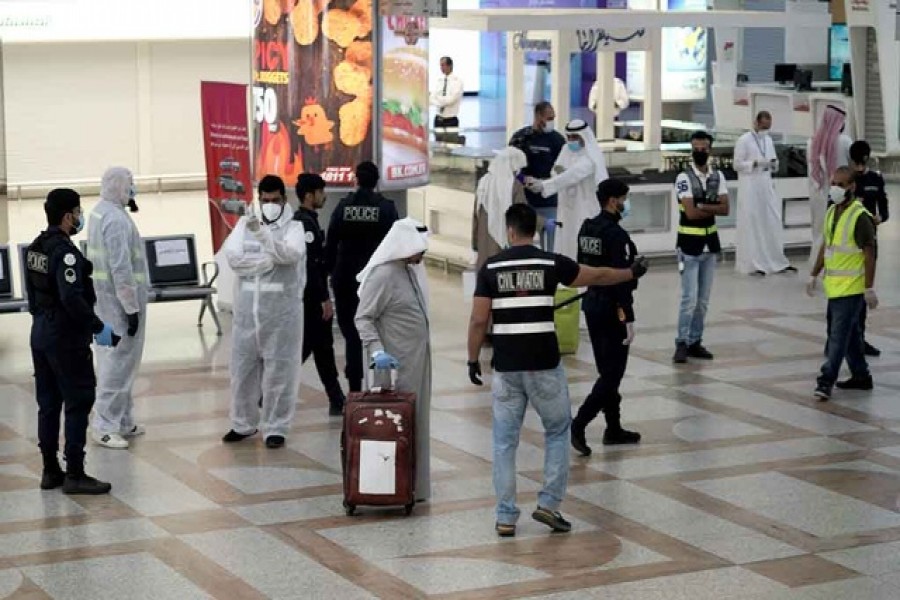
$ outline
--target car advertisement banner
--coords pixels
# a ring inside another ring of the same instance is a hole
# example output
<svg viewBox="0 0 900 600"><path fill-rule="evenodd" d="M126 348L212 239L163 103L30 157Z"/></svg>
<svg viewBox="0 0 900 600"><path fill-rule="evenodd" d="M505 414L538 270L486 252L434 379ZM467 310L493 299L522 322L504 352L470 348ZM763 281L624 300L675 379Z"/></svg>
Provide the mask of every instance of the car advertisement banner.
<svg viewBox="0 0 900 600"><path fill-rule="evenodd" d="M210 218L214 253L218 250L236 223L246 204L252 200L247 103L247 85L241 84L214 82L201 82L201 106Z"/></svg>
<svg viewBox="0 0 900 600"><path fill-rule="evenodd" d="M381 89L382 97L381 112L382 142L381 155L382 168L381 189L403 189L427 184L429 177L428 139L428 39L427 18L420 17L384 16L381 39L382 73Z"/></svg>
<svg viewBox="0 0 900 600"><path fill-rule="evenodd" d="M294 185L300 172L320 173L330 187L351 187L355 184L354 169L358 163L373 158L372 120L374 97L373 91L372 0L254 0L253 80L255 179L271 173L281 176L289 187Z"/></svg>

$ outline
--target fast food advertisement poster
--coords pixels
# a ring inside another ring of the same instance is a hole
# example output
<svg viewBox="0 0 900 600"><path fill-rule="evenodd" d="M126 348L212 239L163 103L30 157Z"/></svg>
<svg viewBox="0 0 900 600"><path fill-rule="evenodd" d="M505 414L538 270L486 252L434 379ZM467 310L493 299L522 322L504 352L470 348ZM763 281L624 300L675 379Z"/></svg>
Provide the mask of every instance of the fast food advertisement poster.
<svg viewBox="0 0 900 600"><path fill-rule="evenodd" d="M253 114L254 120L255 176L257 180L266 174L279 174L291 188L301 172L320 173L330 187L351 187L355 184L354 169L359 162L373 159L373 62L372 39L373 11L372 0L254 0L253 81Z"/></svg>
<svg viewBox="0 0 900 600"><path fill-rule="evenodd" d="M247 119L247 85L241 84L203 81L201 85L201 108L210 220L214 253L218 251L236 223L246 204L252 200L250 146Z"/></svg>
<svg viewBox="0 0 900 600"><path fill-rule="evenodd" d="M382 189L403 189L427 184L429 179L428 136L427 120L428 114L428 37L427 18L418 17L388 16L383 18L382 38L381 125L382 130L381 165L382 172L381 185Z"/></svg>

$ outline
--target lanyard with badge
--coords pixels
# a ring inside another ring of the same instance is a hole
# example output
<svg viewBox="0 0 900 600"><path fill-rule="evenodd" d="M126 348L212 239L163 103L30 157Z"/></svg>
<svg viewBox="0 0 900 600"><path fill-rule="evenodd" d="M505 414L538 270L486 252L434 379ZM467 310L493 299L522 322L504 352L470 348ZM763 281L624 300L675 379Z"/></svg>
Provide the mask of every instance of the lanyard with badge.
<svg viewBox="0 0 900 600"><path fill-rule="evenodd" d="M768 166L764 167L767 172L771 169L774 169L774 163L776 159L767 160L767 145L765 137L761 140L759 135L754 132L752 136L759 151L763 160L764 161L768 160Z"/></svg>

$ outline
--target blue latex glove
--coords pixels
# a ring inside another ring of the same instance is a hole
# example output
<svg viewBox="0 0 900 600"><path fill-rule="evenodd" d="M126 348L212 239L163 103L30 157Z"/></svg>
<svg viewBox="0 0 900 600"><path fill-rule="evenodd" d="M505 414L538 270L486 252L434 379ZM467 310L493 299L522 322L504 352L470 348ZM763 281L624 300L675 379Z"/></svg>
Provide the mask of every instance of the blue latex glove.
<svg viewBox="0 0 900 600"><path fill-rule="evenodd" d="M372 353L372 362L375 368L380 370L399 369L399 362L392 356L382 350Z"/></svg>
<svg viewBox="0 0 900 600"><path fill-rule="evenodd" d="M550 218L545 220L544 229L548 232L553 232L557 225L556 219Z"/></svg>
<svg viewBox="0 0 900 600"><path fill-rule="evenodd" d="M103 330L94 336L95 342L98 346L105 347L112 347L116 345L118 336L115 335L111 326L104 323Z"/></svg>

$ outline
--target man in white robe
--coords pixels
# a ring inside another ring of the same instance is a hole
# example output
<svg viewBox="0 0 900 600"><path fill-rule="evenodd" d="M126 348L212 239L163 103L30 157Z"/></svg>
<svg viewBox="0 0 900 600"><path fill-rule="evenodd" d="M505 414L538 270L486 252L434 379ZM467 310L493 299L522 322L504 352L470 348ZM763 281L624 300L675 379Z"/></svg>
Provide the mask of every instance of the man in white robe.
<svg viewBox="0 0 900 600"><path fill-rule="evenodd" d="M807 154L809 201L811 220L811 237L812 243L809 261L811 266L815 261L822 243L825 217L829 202L829 191L832 175L838 167L849 166L850 162L849 150L853 140L845 133L846 121L846 112L837 106L828 105L824 113L821 122L807 145Z"/></svg>
<svg viewBox="0 0 900 600"><path fill-rule="evenodd" d="M762 276L773 273L796 272L784 254L782 201L775 191L772 174L778 170L779 164L773 142L768 133L772 123L771 113L762 110L756 117L753 130L742 135L736 143L734 153L734 165L739 175L738 211L736 228L737 242L735 267L737 272Z"/></svg>
<svg viewBox="0 0 900 600"><path fill-rule="evenodd" d="M525 182L531 189L547 197L558 193L557 223L560 228L555 237L554 252L568 257L573 260L577 260L578 246L578 233L584 221L599 214L601 209L596 194L598 184L608 178L605 159L592 130L583 120L577 119L569 122L566 127L567 145L561 152L554 166L554 176L545 180L530 179Z"/></svg>
<svg viewBox="0 0 900 600"><path fill-rule="evenodd" d="M416 393L416 476L415 493L417 502L427 500L431 497L430 470L430 399L432 382L430 336L427 296L427 279L422 259L427 248L427 229L420 223L408 217L394 223L366 266L357 277L359 284L359 303L355 320L365 352L370 354L375 365L381 367L387 366L397 368L396 390L402 392Z"/></svg>

